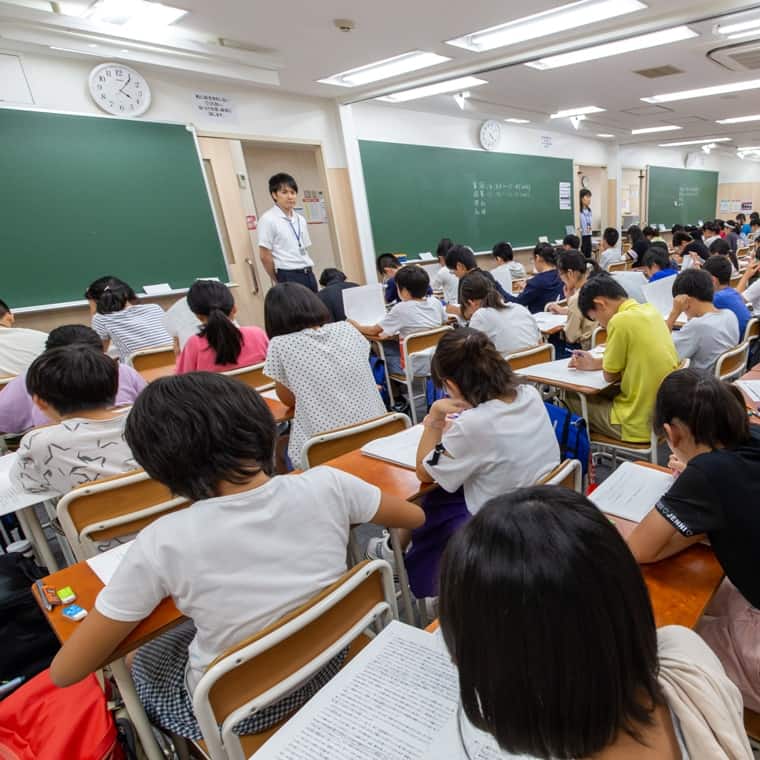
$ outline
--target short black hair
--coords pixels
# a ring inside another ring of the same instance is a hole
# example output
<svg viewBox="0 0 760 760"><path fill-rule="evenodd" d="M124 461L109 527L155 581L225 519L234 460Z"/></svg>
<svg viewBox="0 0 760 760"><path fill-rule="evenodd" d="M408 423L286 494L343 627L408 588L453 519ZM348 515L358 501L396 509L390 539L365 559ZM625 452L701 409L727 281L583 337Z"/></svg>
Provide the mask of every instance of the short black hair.
<svg viewBox="0 0 760 760"><path fill-rule="evenodd" d="M681 232L685 230L685 229L684 225L680 224L674 224L671 228L671 233L674 235L679 232Z"/></svg>
<svg viewBox="0 0 760 760"><path fill-rule="evenodd" d="M533 256L537 258L541 258L544 262L552 266L556 266L557 261L557 257L555 249L551 244L545 243L539 243L534 247Z"/></svg>
<svg viewBox="0 0 760 760"><path fill-rule="evenodd" d="M730 249L730 245L727 240L722 238L718 238L711 243L709 250L711 254L728 255Z"/></svg>
<svg viewBox="0 0 760 760"><path fill-rule="evenodd" d="M689 268L679 273L675 278L672 287L672 293L674 297L680 295L686 295L695 298L700 301L705 302L712 303L714 295L714 287L712 278L708 272L695 268Z"/></svg>
<svg viewBox="0 0 760 760"><path fill-rule="evenodd" d="M445 264L448 269L454 270L459 262L469 271L477 267L476 259L473 252L469 247L462 245L454 245L446 254Z"/></svg>
<svg viewBox="0 0 760 760"><path fill-rule="evenodd" d="M683 231L678 231L673 234L673 244L675 248L685 243L692 242L692 237L687 232Z"/></svg>
<svg viewBox="0 0 760 760"><path fill-rule="evenodd" d="M454 244L452 240L448 238L442 238L439 242L436 249L436 253L437 257L445 257L446 252L451 248Z"/></svg>
<svg viewBox="0 0 760 760"><path fill-rule="evenodd" d="M734 448L747 442L750 437L750 430L743 397L735 386L719 380L712 375L691 369L682 369L669 374L662 382L657 394L654 415L654 429L658 435L664 435L664 425L679 421L689 429L696 443L714 447Z"/></svg>
<svg viewBox="0 0 760 760"><path fill-rule="evenodd" d="M760 218L756 216L752 216L750 220L750 226L760 226Z"/></svg>
<svg viewBox="0 0 760 760"><path fill-rule="evenodd" d="M720 255L711 255L702 265L704 270L717 279L720 285L729 285L732 274L732 266L728 257Z"/></svg>
<svg viewBox="0 0 760 760"><path fill-rule="evenodd" d="M492 498L449 542L442 560L440 583L440 623L445 644L458 670L460 698L466 716L475 727L492 735L502 749L515 755L543 758L584 758L596 755L624 732L642 743L641 727L654 725L656 708L666 703L657 679L659 663L655 622L649 594L637 563L616 527L585 496L559 486L537 486L517 490Z"/></svg>
<svg viewBox="0 0 760 760"><path fill-rule="evenodd" d="M377 269L379 274L384 274L384 270L386 267L396 269L400 268L401 265L395 255L391 253L381 253L376 260Z"/></svg>
<svg viewBox="0 0 760 760"><path fill-rule="evenodd" d="M651 246L644 255L643 260L643 266L649 268L656 266L661 270L669 269L671 265L670 258L668 251L659 246Z"/></svg>
<svg viewBox="0 0 760 760"><path fill-rule="evenodd" d="M128 303L133 304L138 300L134 289L126 282L116 277L110 276L104 276L92 282L85 292L85 298L96 302L96 306L98 314L104 314L118 312L124 309Z"/></svg>
<svg viewBox="0 0 760 760"><path fill-rule="evenodd" d="M103 347L103 342L96 332L89 326L78 324L60 325L49 332L46 342L46 350L57 348L74 344L78 344L87 345L97 350L102 351Z"/></svg>
<svg viewBox="0 0 760 760"><path fill-rule="evenodd" d="M590 319L589 312L595 308L594 301L595 298L603 297L613 300L626 300L628 297L627 293L620 283L609 274L603 271L590 276L579 291L578 302L578 307L585 318Z"/></svg>
<svg viewBox="0 0 760 760"><path fill-rule="evenodd" d="M0 318L4 317L6 314L11 313L11 309L4 300L0 299Z"/></svg>
<svg viewBox="0 0 760 760"><path fill-rule="evenodd" d="M325 287L330 284L343 282L347 279L345 274L340 270L336 268L325 268L322 272L319 279L319 286Z"/></svg>
<svg viewBox="0 0 760 760"><path fill-rule="evenodd" d="M459 282L459 299L464 313L467 302L475 300L482 302L482 306L501 310L507 308L500 294L495 287L494 280L484 272L476 269L465 274Z"/></svg>
<svg viewBox="0 0 760 760"><path fill-rule="evenodd" d="M27 371L26 386L30 395L38 397L52 406L59 414L66 415L78 412L113 407L118 388L118 362L102 352L102 346L97 349L88 345L74 344L47 350L36 358Z"/></svg>
<svg viewBox="0 0 760 760"><path fill-rule="evenodd" d="M242 484L260 472L273 474L273 457L277 433L275 421L266 403L254 389L236 379L215 373L195 372L158 379L150 384L137 398L126 422L125 438L137 461L153 479L163 483L174 493L195 501L217 496L219 482Z"/></svg>
<svg viewBox="0 0 760 760"><path fill-rule="evenodd" d="M709 220L704 222L703 227L704 230L707 231L715 232L715 233L719 232L719 227L716 222L710 221Z"/></svg>
<svg viewBox="0 0 760 760"><path fill-rule="evenodd" d="M567 234L563 239L563 245L569 246L571 250L579 250L581 242L579 237L574 234Z"/></svg>
<svg viewBox="0 0 760 760"><path fill-rule="evenodd" d="M653 237L657 235L658 231L653 227L648 225L643 228L642 232L643 236L648 237Z"/></svg>
<svg viewBox="0 0 760 760"><path fill-rule="evenodd" d="M631 244L635 244L637 241L643 237L643 233L641 228L637 225L630 225L627 231Z"/></svg>
<svg viewBox="0 0 760 760"><path fill-rule="evenodd" d="M286 173L277 173L269 178L268 184L270 196L283 188L283 187L291 189L297 193L298 191L298 186L294 177Z"/></svg>
<svg viewBox="0 0 760 760"><path fill-rule="evenodd" d="M299 283L286 282L277 284L268 291L265 298L265 329L269 339L282 335L298 332L303 329L320 327L330 321L330 314L327 308L317 294Z"/></svg>
<svg viewBox="0 0 760 760"><path fill-rule="evenodd" d="M409 292L412 298L419 299L424 298L427 294L430 284L430 279L428 274L424 268L418 265L412 264L401 267L395 275L395 282L398 289L403 288Z"/></svg>
<svg viewBox="0 0 760 760"><path fill-rule="evenodd" d="M620 233L616 228L608 227L603 232L603 238L608 245L613 247L616 246L620 238Z"/></svg>
<svg viewBox="0 0 760 760"><path fill-rule="evenodd" d="M200 329L199 335L205 337L209 345L215 351L215 364L220 365L231 365L238 361L243 345L243 336L241 331L234 323L231 318L235 303L230 289L224 284L216 280L199 279L192 284L187 295L187 302L190 309L196 315L206 317L207 321Z"/></svg>
<svg viewBox="0 0 760 760"><path fill-rule="evenodd" d="M558 268L560 272L565 272L574 271L585 274L591 269L594 273L599 271L599 266L595 261L587 259L579 250L567 250L560 253L558 259Z"/></svg>
<svg viewBox="0 0 760 760"><path fill-rule="evenodd" d="M487 335L475 329L466 327L448 332L440 339L431 362L431 376L435 385L441 389L445 380L453 381L459 388L463 396L473 407L490 400L505 397L514 392L519 384L518 376L514 373Z"/></svg>
<svg viewBox="0 0 760 760"><path fill-rule="evenodd" d="M502 261L507 262L514 260L514 252L511 244L504 241L502 241L495 244L492 249L492 255L496 258Z"/></svg>

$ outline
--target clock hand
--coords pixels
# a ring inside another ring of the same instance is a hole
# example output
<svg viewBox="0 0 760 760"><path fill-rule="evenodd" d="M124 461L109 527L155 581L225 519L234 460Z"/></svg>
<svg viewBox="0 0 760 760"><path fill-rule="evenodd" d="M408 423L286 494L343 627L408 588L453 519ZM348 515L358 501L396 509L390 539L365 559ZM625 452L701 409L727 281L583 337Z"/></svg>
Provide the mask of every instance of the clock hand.
<svg viewBox="0 0 760 760"><path fill-rule="evenodd" d="M120 88L119 92L123 93L125 87L130 83L131 79L131 75L132 74L128 75L128 78L124 85ZM125 92L124 94L128 97L129 97Z"/></svg>

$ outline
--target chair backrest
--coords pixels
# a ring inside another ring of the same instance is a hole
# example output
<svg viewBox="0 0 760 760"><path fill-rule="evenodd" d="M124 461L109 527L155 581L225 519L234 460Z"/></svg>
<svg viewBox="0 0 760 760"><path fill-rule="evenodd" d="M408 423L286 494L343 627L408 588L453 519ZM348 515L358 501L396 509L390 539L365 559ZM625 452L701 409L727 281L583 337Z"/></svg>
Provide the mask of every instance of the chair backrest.
<svg viewBox="0 0 760 760"><path fill-rule="evenodd" d="M582 494L583 493L582 468L580 461L573 459L566 459L540 480L538 485L558 485L575 491Z"/></svg>
<svg viewBox="0 0 760 760"><path fill-rule="evenodd" d="M721 380L728 381L735 379L741 375L744 374L749 356L749 343L745 341L733 348L723 353L719 358L716 364L714 373L717 378Z"/></svg>
<svg viewBox="0 0 760 760"><path fill-rule="evenodd" d="M176 357L173 346L161 346L141 349L132 353L127 359L126 363L139 372L156 368L170 366L174 366L176 362Z"/></svg>
<svg viewBox="0 0 760 760"><path fill-rule="evenodd" d="M745 246L737 249L736 254L737 258L741 258L750 254L750 248L749 246Z"/></svg>
<svg viewBox="0 0 760 760"><path fill-rule="evenodd" d="M15 376L3 376L5 377L0 377L0 391L2 391L7 384L12 380L15 379Z"/></svg>
<svg viewBox="0 0 760 760"><path fill-rule="evenodd" d="M534 365L554 361L555 357L555 350L553 344L545 343L534 347L513 353L505 357L513 370L522 369Z"/></svg>
<svg viewBox="0 0 760 760"><path fill-rule="evenodd" d="M399 413L390 413L380 417L358 424L332 430L313 437L306 441L302 449L301 460L302 466L306 469L319 465L341 455L360 448L367 442L404 430L411 426L411 421L407 415Z"/></svg>
<svg viewBox="0 0 760 760"><path fill-rule="evenodd" d="M751 343L760 338L760 320L756 317L752 317L747 324L743 338L743 342L747 342Z"/></svg>
<svg viewBox="0 0 760 760"><path fill-rule="evenodd" d="M403 350L406 368L410 367L410 357L414 354L436 347L441 338L448 332L452 330L451 326L446 325L430 330L414 333L409 335L404 339L403 346Z"/></svg>
<svg viewBox="0 0 760 760"><path fill-rule="evenodd" d="M731 287L735 288L740 281L742 276L741 273L737 273L736 275L732 275L731 279L730 280L730 287Z"/></svg>
<svg viewBox="0 0 760 760"><path fill-rule="evenodd" d="M594 330L591 337L591 349L599 345L605 344L607 340L607 330L601 326L597 326Z"/></svg>
<svg viewBox="0 0 760 760"><path fill-rule="evenodd" d="M220 373L226 376L234 378L259 391L263 391L268 390L274 387L274 381L263 373L264 363L262 362L258 364L230 370Z"/></svg>
<svg viewBox="0 0 760 760"><path fill-rule="evenodd" d="M627 265L626 261L619 261L621 262L616 262L609 265L608 272L617 272L626 271Z"/></svg>
<svg viewBox="0 0 760 760"><path fill-rule="evenodd" d="M234 724L251 712L276 702L296 686L307 681L373 623L385 624L398 617L391 568L386 562L375 560L357 565L308 602L221 655L210 665L193 693L193 707L212 760L243 760L245 756L239 738L231 731Z"/></svg>
<svg viewBox="0 0 760 760"><path fill-rule="evenodd" d="M142 469L103 479L77 487L62 497L57 504L57 516L76 558L80 561L97 554L96 542L102 542L137 532L161 516L187 507L191 502L181 497L176 497L163 485L152 479Z"/></svg>

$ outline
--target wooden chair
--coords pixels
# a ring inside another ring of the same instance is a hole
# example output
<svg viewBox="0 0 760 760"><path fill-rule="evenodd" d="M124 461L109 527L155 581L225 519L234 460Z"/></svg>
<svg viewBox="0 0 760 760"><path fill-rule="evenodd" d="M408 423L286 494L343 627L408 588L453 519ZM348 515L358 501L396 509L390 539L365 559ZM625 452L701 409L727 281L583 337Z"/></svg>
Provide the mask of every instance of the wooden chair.
<svg viewBox="0 0 760 760"><path fill-rule="evenodd" d="M181 497L176 497L163 485L152 479L142 469L132 472L107 478L82 485L65 494L58 502L56 510L61 526L77 560L81 561L98 554L96 542L103 542L135 533L161 516L187 507L191 502Z"/></svg>
<svg viewBox="0 0 760 760"><path fill-rule="evenodd" d="M521 369L535 365L553 361L555 360L555 349L553 344L545 343L507 355L505 359L513 370Z"/></svg>
<svg viewBox="0 0 760 760"><path fill-rule="evenodd" d="M538 485L555 485L562 486L575 491L581 494L583 493L583 484L582 467L580 461L573 459L566 459L557 466L547 475L539 481Z"/></svg>
<svg viewBox="0 0 760 760"><path fill-rule="evenodd" d="M10 375L12 376L6 376L0 377L0 391L2 391L7 384L14 379L15 379L16 376Z"/></svg>
<svg viewBox="0 0 760 760"><path fill-rule="evenodd" d="M610 273L615 272L619 272L626 271L627 267L627 261L621 261L610 264L608 270Z"/></svg>
<svg viewBox="0 0 760 760"><path fill-rule="evenodd" d="M760 319L757 317L752 317L747 324L743 338L743 342L749 343L751 349L751 344L759 338L760 338Z"/></svg>
<svg viewBox="0 0 760 760"><path fill-rule="evenodd" d="M730 280L730 287L735 288L737 288L736 287L740 281L742 276L741 273L737 273L737 274L732 276Z"/></svg>
<svg viewBox="0 0 760 760"><path fill-rule="evenodd" d="M591 341L591 347L592 349L599 345L605 344L607 340L607 332L605 328L600 326L595 328L592 334Z"/></svg>
<svg viewBox="0 0 760 760"><path fill-rule="evenodd" d="M744 707L744 722L745 730L749 737L756 742L760 743L760 714Z"/></svg>
<svg viewBox="0 0 760 760"><path fill-rule="evenodd" d="M420 394L415 395L413 385L415 379L426 378L429 374L415 375L413 364L415 357L426 352L431 353L443 336L453 328L446 325L438 328L408 335L403 342L402 351L404 374L390 374L389 378L406 386L411 409L413 424L417 424L416 399L425 397L425 390Z"/></svg>
<svg viewBox="0 0 760 760"><path fill-rule="evenodd" d="M714 374L718 379L726 381L732 381L744 374L749 357L749 342L745 341L737 346L723 353L719 358L715 367Z"/></svg>
<svg viewBox="0 0 760 760"><path fill-rule="evenodd" d="M385 561L376 560L358 565L305 604L223 654L210 665L193 693L193 706L204 740L193 742L209 760L244 760L252 756L277 730L285 720L263 733L240 737L233 733L232 727L247 715L277 702L297 685L310 679L335 656L348 646L350 650L344 665L372 640L364 632L371 626L384 626L397 617L391 568Z"/></svg>
<svg viewBox="0 0 760 760"><path fill-rule="evenodd" d="M219 373L234 378L261 392L274 388L275 382L263 373L264 363L262 362L258 364L239 368Z"/></svg>
<svg viewBox="0 0 760 760"><path fill-rule="evenodd" d="M407 415L399 413L390 413L366 422L331 430L308 439L302 448L301 461L304 469L316 466L349 452L360 448L367 442L399 432L410 427L411 423Z"/></svg>
<svg viewBox="0 0 760 760"><path fill-rule="evenodd" d="M603 451L611 456L613 470L617 465L617 461L619 454L626 458L640 459L647 458L654 464L658 464L658 449L659 439L652 430L649 442L635 442L618 440L589 430L591 450Z"/></svg>
<svg viewBox="0 0 760 760"><path fill-rule="evenodd" d="M157 346L159 347L145 348L134 352L128 356L126 363L131 366L138 372L169 366L173 367L176 363L176 357L173 346Z"/></svg>

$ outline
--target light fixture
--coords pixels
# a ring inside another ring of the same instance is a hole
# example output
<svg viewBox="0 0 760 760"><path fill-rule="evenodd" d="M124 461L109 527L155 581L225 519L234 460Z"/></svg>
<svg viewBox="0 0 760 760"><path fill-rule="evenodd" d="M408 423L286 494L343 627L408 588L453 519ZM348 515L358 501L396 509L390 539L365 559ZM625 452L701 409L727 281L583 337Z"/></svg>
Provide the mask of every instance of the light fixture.
<svg viewBox="0 0 760 760"><path fill-rule="evenodd" d="M569 117L571 123L575 130L578 130L582 121L586 120L586 116L582 114L578 114L573 116Z"/></svg>
<svg viewBox="0 0 760 760"><path fill-rule="evenodd" d="M468 76L402 91L379 98L377 99L390 102L403 102L435 95L449 93L464 89L477 87L489 83L485 80Z"/></svg>
<svg viewBox="0 0 760 760"><path fill-rule="evenodd" d="M760 151L760 146L743 146L745 147L740 147L736 149L739 151L747 152Z"/></svg>
<svg viewBox="0 0 760 760"><path fill-rule="evenodd" d="M754 29L749 31L748 31L727 36L726 39L729 40L736 40L745 38L750 37L758 36L760 33L760 29Z"/></svg>
<svg viewBox="0 0 760 760"><path fill-rule="evenodd" d="M703 139L685 141L673 142L661 144L657 147L676 147L692 145L699 145L708 143L727 142L732 140L732 138L726 137L716 138L712 137Z"/></svg>
<svg viewBox="0 0 760 760"><path fill-rule="evenodd" d="M428 52L416 50L339 73L316 81L320 83L348 87L353 87L366 84L439 64L451 60L447 57Z"/></svg>
<svg viewBox="0 0 760 760"><path fill-rule="evenodd" d="M712 142L704 145L702 145L702 151L708 155L710 154L713 149L717 147L716 143Z"/></svg>
<svg viewBox="0 0 760 760"><path fill-rule="evenodd" d="M642 101L655 104L677 101L744 91L760 88L760 79L729 84L695 89L664 94L641 98Z"/></svg>
<svg viewBox="0 0 760 760"><path fill-rule="evenodd" d="M594 106L587 106L585 107L579 107L561 110L555 113L550 115L551 119L567 118L582 115L584 116L590 114L603 112L605 109Z"/></svg>
<svg viewBox="0 0 760 760"><path fill-rule="evenodd" d="M718 34L725 35L732 35L736 33L741 33L750 30L760 30L760 18L755 18L755 19L723 25L718 25L715 30Z"/></svg>
<svg viewBox="0 0 760 760"><path fill-rule="evenodd" d="M541 70L548 70L644 49L655 47L661 45L674 43L700 36L688 26L679 26L657 32L642 35L600 45L592 46L568 53L551 56L527 63L527 66Z"/></svg>
<svg viewBox="0 0 760 760"><path fill-rule="evenodd" d="M589 26L595 23L645 9L647 5L639 0L580 0L559 7L521 18L499 25L470 33L458 38L447 40L447 44L477 52L482 52L546 36L565 33L572 29Z"/></svg>
<svg viewBox="0 0 760 760"><path fill-rule="evenodd" d="M631 130L631 134L635 135L653 133L674 131L682 129L682 126L670 125L663 126L652 127L636 129Z"/></svg>
<svg viewBox="0 0 760 760"><path fill-rule="evenodd" d="M513 118L515 117L511 118L506 118L504 121L508 123L517 124L526 124L530 123L530 120L526 119L518 118Z"/></svg>
<svg viewBox="0 0 760 760"><path fill-rule="evenodd" d="M464 110L466 101L470 96L469 90L465 92L461 92L457 93L453 96L454 100L460 109L460 110Z"/></svg>
<svg viewBox="0 0 760 760"><path fill-rule="evenodd" d="M760 113L755 115L751 115L739 117L734 117L723 119L717 120L716 123L721 124L732 124L748 122L756 121L760 121Z"/></svg>
<svg viewBox="0 0 760 760"><path fill-rule="evenodd" d="M145 0L99 0L84 11L83 16L93 21L124 26L151 28L170 25L185 15L188 11L157 2L149 2Z"/></svg>
<svg viewBox="0 0 760 760"><path fill-rule="evenodd" d="M610 139L615 137L615 135L608 133L597 133L595 136L599 138Z"/></svg>

